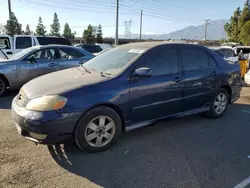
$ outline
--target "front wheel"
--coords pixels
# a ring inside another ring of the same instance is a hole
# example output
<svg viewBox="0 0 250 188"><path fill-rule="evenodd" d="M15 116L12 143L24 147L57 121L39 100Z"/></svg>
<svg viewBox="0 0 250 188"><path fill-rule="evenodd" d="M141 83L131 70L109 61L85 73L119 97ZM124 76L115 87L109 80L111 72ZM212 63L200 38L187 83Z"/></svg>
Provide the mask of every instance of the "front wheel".
<svg viewBox="0 0 250 188"><path fill-rule="evenodd" d="M218 118L222 117L225 113L227 109L229 101L229 97L228 93L225 89L221 88L215 93L215 94L212 101L211 100L210 107L210 111L206 114L210 117L214 118Z"/></svg>
<svg viewBox="0 0 250 188"><path fill-rule="evenodd" d="M98 107L93 109L88 112L82 117L77 125L75 132L74 137L76 143L80 149L89 152L97 152L105 150L111 147L119 137L121 135L122 129L122 124L121 120L119 116L115 111L110 108L103 106L102 107Z"/></svg>
<svg viewBox="0 0 250 188"><path fill-rule="evenodd" d="M5 95L7 91L7 86L8 86L7 82L4 78L0 76L0 97Z"/></svg>

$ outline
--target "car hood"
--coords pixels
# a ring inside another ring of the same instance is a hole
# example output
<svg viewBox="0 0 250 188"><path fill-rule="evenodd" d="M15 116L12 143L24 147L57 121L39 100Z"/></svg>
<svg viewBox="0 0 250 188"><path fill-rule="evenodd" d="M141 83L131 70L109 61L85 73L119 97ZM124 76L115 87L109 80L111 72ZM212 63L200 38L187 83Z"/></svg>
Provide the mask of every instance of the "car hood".
<svg viewBox="0 0 250 188"><path fill-rule="evenodd" d="M90 73L86 72L83 68L77 67L78 68L73 68L60 71L52 73L36 78L25 84L22 88L22 89L26 94L29 99L31 99L39 97L46 95L61 94L79 88L97 83L101 82L107 79L107 77L104 77L100 74L96 72L92 72Z"/></svg>

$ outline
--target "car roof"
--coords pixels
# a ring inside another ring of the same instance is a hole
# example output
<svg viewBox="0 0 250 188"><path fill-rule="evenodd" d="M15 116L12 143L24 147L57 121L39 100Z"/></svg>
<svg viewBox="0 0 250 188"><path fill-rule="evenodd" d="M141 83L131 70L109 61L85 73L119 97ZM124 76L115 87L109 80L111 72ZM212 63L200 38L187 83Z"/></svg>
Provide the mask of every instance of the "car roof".
<svg viewBox="0 0 250 188"><path fill-rule="evenodd" d="M63 45L59 44L61 45L57 44L51 44L47 45L38 45L38 47L43 48L56 47L60 47L58 48L62 47L71 48L75 48L77 47L67 45Z"/></svg>
<svg viewBox="0 0 250 188"><path fill-rule="evenodd" d="M169 42L137 42L135 43L131 43L119 46L117 47L120 48L136 48L149 49L153 48L157 46L166 45L183 46L193 46L197 47L206 48L206 47L199 45L195 44L185 43Z"/></svg>

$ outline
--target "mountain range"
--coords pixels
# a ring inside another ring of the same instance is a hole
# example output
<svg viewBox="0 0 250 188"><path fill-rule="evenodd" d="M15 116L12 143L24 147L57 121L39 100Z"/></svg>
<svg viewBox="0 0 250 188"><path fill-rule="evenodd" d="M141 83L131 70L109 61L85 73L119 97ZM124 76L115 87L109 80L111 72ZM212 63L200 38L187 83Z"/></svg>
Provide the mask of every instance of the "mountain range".
<svg viewBox="0 0 250 188"><path fill-rule="evenodd" d="M158 40L177 39L185 39L202 40L204 39L205 31L205 24L201 24L203 25L193 26L189 26L183 29L172 32L168 34L164 34L142 35L142 39L151 39ZM218 20L213 20L208 23L207 32L207 39L210 40L216 40L225 39L226 37L226 33L224 29L224 25L230 20L225 19L222 19ZM129 38L134 38L132 39L139 38L139 34L130 34ZM121 38L128 38L127 36L121 35L123 36L118 36Z"/></svg>

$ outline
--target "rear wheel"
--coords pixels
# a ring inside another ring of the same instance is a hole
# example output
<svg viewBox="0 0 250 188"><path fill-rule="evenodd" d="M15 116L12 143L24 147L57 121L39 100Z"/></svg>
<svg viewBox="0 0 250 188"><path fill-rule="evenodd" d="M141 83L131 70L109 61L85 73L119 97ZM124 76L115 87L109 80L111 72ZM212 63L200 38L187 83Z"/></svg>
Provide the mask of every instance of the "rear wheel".
<svg viewBox="0 0 250 188"><path fill-rule="evenodd" d="M121 134L122 130L122 124L121 120L119 116L115 111L110 108L103 106L102 107L98 107L93 109L85 114L79 122L77 126L74 134L75 138L74 138L76 143L80 149L89 152L97 152L105 150L109 148L114 144Z"/></svg>
<svg viewBox="0 0 250 188"><path fill-rule="evenodd" d="M227 91L225 89L221 88L216 92L216 93L213 98L213 99L210 104L210 111L206 114L210 117L214 118L218 118L222 117L225 113L227 109L229 101L229 95Z"/></svg>
<svg viewBox="0 0 250 188"><path fill-rule="evenodd" d="M0 76L0 97L5 95L7 91L8 84L5 78L4 78Z"/></svg>

